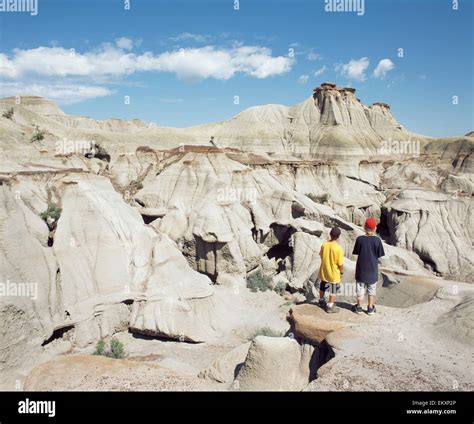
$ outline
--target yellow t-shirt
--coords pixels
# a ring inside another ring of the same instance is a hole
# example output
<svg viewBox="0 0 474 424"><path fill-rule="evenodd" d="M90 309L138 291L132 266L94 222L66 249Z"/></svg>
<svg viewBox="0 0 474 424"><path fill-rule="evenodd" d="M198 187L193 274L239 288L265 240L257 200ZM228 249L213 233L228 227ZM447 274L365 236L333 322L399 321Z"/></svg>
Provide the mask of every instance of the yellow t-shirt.
<svg viewBox="0 0 474 424"><path fill-rule="evenodd" d="M320 250L321 264L319 273L319 277L321 281L332 283L340 283L341 277L339 266L344 264L344 253L342 247L335 241L328 241L323 243Z"/></svg>

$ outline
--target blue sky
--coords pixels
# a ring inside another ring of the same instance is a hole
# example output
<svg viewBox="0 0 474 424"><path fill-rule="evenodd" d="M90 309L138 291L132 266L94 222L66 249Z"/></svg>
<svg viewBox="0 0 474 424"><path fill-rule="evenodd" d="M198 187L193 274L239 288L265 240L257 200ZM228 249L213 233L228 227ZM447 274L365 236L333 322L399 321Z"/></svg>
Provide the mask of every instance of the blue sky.
<svg viewBox="0 0 474 424"><path fill-rule="evenodd" d="M358 16L356 12L325 12L325 0L240 0L239 10L234 10L234 0L130 0L130 10L124 9L124 0L38 0L38 14L0 12L0 96L31 93L55 99L67 113L99 118L139 118L162 125L182 127L226 119L253 105L273 103L293 105L309 97L314 87L326 80L355 87L359 98L367 105L380 100L390 104L397 120L411 131L434 136L461 135L473 130L473 8L471 0L458 0L458 10L453 10L453 0L364 0L364 15ZM403 57L398 57L398 48L403 48ZM453 106L453 96L458 96L458 104ZM125 104L124 97L129 96L131 104Z"/></svg>

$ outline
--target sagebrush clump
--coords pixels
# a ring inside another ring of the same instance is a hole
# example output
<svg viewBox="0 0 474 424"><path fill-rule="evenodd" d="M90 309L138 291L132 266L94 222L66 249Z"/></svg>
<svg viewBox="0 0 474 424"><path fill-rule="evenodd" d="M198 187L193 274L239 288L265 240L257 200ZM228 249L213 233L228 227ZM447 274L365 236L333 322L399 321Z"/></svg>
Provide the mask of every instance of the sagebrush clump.
<svg viewBox="0 0 474 424"><path fill-rule="evenodd" d="M38 126L35 126L35 131L32 136L31 138L31 142L34 142L43 140L46 133L43 129L42 131Z"/></svg>
<svg viewBox="0 0 474 424"><path fill-rule="evenodd" d="M276 293L281 294L283 294L286 289L286 283L283 281L278 281L273 287L273 289Z"/></svg>
<svg viewBox="0 0 474 424"><path fill-rule="evenodd" d="M47 210L41 213L40 216L44 221L48 223L48 218L50 218L55 222L59 220L61 213L62 209L57 206L56 204L52 203L50 205L49 203Z"/></svg>
<svg viewBox="0 0 474 424"><path fill-rule="evenodd" d="M108 356L119 359L125 357L125 351L124 347L122 343L116 339L112 339L110 343L110 350Z"/></svg>
<svg viewBox="0 0 474 424"><path fill-rule="evenodd" d="M126 356L125 349L123 343L114 338L110 342L110 346L107 350L106 342L101 338L97 343L95 351L94 350L93 355L97 355L109 357L117 359L121 359Z"/></svg>
<svg viewBox="0 0 474 424"><path fill-rule="evenodd" d="M106 345L104 340L102 339L100 339L97 343L96 348L93 354L94 355L98 355L105 356L107 352L106 349Z"/></svg>
<svg viewBox="0 0 474 424"><path fill-rule="evenodd" d="M272 279L269 275L265 275L259 270L247 277L247 286L252 292L263 291L267 290L272 289Z"/></svg>
<svg viewBox="0 0 474 424"><path fill-rule="evenodd" d="M2 116L7 119L12 119L14 114L14 109L12 108L10 108L3 112Z"/></svg>

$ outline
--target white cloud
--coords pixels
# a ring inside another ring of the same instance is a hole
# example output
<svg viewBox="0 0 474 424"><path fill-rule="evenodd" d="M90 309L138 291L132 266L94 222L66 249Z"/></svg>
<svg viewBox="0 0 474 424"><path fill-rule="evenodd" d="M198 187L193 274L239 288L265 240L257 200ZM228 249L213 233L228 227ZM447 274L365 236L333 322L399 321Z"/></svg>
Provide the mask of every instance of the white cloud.
<svg viewBox="0 0 474 424"><path fill-rule="evenodd" d="M314 75L315 77L319 77L321 75L325 72L327 68L325 64L324 66L315 71L314 70Z"/></svg>
<svg viewBox="0 0 474 424"><path fill-rule="evenodd" d="M306 59L310 61L315 61L321 58L320 54L314 52L310 52L306 55Z"/></svg>
<svg viewBox="0 0 474 424"><path fill-rule="evenodd" d="M206 46L198 48L187 48L155 54L150 52L136 54L132 50L139 45L139 41L123 37L115 40L115 44L105 43L92 50L81 52L57 46L53 47L41 47L30 49L14 49L10 55L0 52L0 73L1 77L0 94L4 96L23 94L37 95L47 97L62 103L74 103L97 97L107 96L114 92L106 86L125 83L124 77L140 72L173 73L180 79L201 80L209 78L220 80L228 80L238 74L242 74L261 79L283 74L291 70L295 60L286 56L273 56L270 49L259 46L236 45L227 47Z"/></svg>
<svg viewBox="0 0 474 424"><path fill-rule="evenodd" d="M117 46L122 49L126 50L130 50L132 49L134 44L132 40L130 38L122 37L121 38L117 38L115 41Z"/></svg>
<svg viewBox="0 0 474 424"><path fill-rule="evenodd" d="M174 37L170 37L169 39L174 42L181 41L188 41L188 40L200 43L204 43L209 41L213 38L209 35L195 34L187 32L183 32Z"/></svg>
<svg viewBox="0 0 474 424"><path fill-rule="evenodd" d="M17 69L15 67L13 63L8 57L7 55L0 53L0 74L4 78L13 79L17 77L18 75Z"/></svg>
<svg viewBox="0 0 474 424"><path fill-rule="evenodd" d="M179 79L199 79L214 78L220 80L227 80L240 73L259 78L265 78L285 73L292 69L293 59L285 56L273 56L270 49L257 46L242 46L230 48L219 48L212 46L207 46L199 48L189 48L166 52L156 55L150 52L135 54L109 44L105 44L100 48L92 51L81 53L59 47L41 47L27 50L15 49L12 57L8 57L4 54L0 54L0 72L4 78L16 80L30 76L53 77L78 77L123 76L142 71L165 72L174 73Z"/></svg>
<svg viewBox="0 0 474 424"><path fill-rule="evenodd" d="M378 64L374 71L373 70L373 75L375 78L384 79L388 72L394 69L395 65L393 63L390 59L382 59Z"/></svg>
<svg viewBox="0 0 474 424"><path fill-rule="evenodd" d="M72 104L99 97L103 97L114 93L112 91L104 87L75 84L60 84L36 83L26 84L18 82L0 82L0 97L4 97L20 95L36 95L49 98L63 104Z"/></svg>
<svg viewBox="0 0 474 424"><path fill-rule="evenodd" d="M353 80L359 81L361 82L366 80L366 76L365 73L369 65L369 60L366 56L357 60L353 59L348 62L349 63L343 64L337 64L334 69L341 74L341 75Z"/></svg>
<svg viewBox="0 0 474 424"><path fill-rule="evenodd" d="M298 83L302 84L306 84L307 83L309 79L309 75L304 74L302 75L298 78Z"/></svg>

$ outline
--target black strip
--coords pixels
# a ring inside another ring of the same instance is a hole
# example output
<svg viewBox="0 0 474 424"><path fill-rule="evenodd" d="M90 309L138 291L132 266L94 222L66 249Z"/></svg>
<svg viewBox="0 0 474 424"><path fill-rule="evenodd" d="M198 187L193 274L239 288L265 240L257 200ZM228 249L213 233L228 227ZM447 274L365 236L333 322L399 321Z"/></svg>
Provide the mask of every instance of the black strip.
<svg viewBox="0 0 474 424"><path fill-rule="evenodd" d="M218 409L225 408L237 409L250 408L263 408L278 411L286 410L299 421L298 413L310 414L315 417L330 417L334 419L357 416L364 421L380 420L384 416L413 422L462 422L473 423L474 413L472 393L462 392L375 392L304 392L296 393L274 392L105 392L43 392L0 392L0 424L23 422L65 422L68 418L76 422L83 419L87 422L96 422L95 418L134 417L133 423L148 416L155 417L159 420L161 410L172 408L179 415L189 409L194 410L204 408ZM19 402L26 399L40 401L55 401L55 418L37 414L18 414ZM407 409L427 410L455 410L457 414L447 414L439 415L424 413L413 415L407 414ZM427 402L423 407L419 402Z"/></svg>

